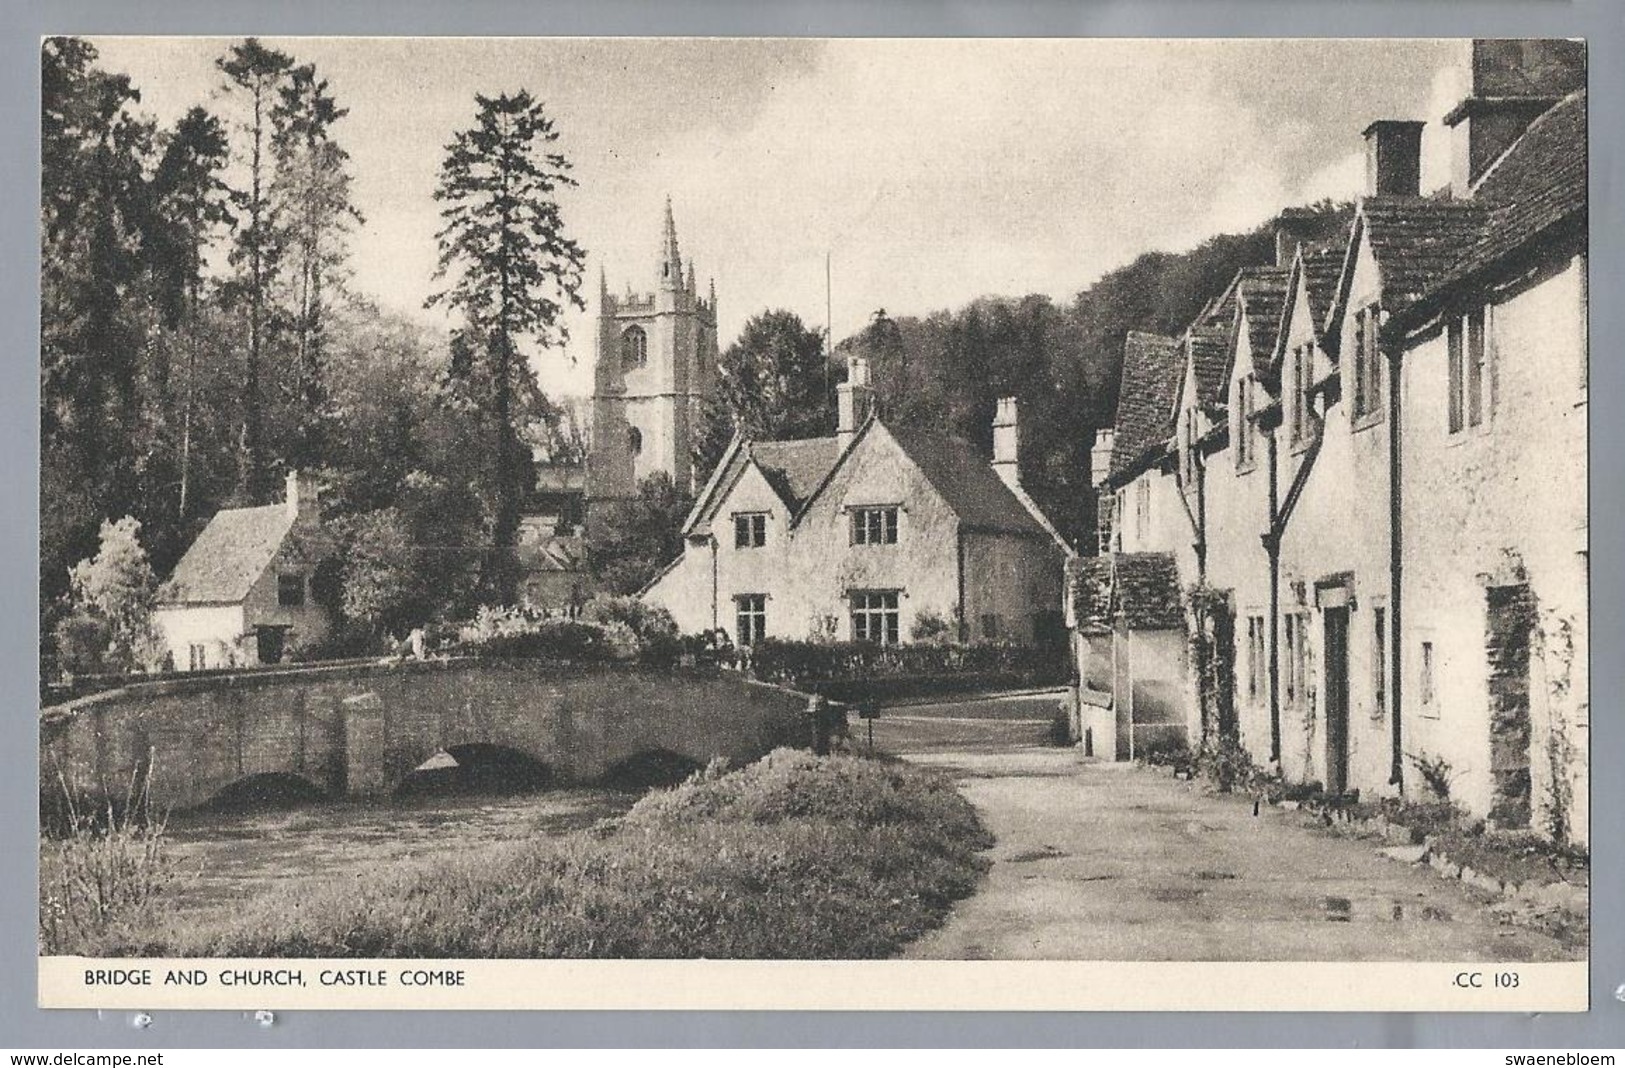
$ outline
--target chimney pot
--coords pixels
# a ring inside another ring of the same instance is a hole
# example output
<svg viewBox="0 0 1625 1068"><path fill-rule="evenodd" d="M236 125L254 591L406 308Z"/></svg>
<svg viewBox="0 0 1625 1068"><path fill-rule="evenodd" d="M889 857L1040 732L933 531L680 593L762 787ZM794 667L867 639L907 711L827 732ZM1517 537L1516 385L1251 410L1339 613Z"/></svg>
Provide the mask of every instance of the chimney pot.
<svg viewBox="0 0 1625 1068"><path fill-rule="evenodd" d="M1416 120L1379 120L1370 124L1364 131L1367 147L1367 191L1369 195L1394 196L1419 196L1420 192L1421 137L1424 123Z"/></svg>

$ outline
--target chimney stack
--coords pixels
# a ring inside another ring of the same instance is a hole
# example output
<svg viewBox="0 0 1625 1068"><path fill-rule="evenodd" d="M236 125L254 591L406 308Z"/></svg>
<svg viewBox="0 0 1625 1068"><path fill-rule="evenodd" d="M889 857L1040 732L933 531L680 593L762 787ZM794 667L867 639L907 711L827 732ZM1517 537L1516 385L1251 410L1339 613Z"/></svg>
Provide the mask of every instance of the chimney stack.
<svg viewBox="0 0 1625 1068"><path fill-rule="evenodd" d="M1367 147L1367 194L1378 196L1420 196L1421 138L1424 122L1414 120L1379 120L1370 124L1364 131Z"/></svg>
<svg viewBox="0 0 1625 1068"><path fill-rule="evenodd" d="M850 445L858 430L869 417L873 406L873 390L871 385L868 359L858 356L848 358L847 380L837 387L838 412L837 437L839 448L843 451Z"/></svg>
<svg viewBox="0 0 1625 1068"><path fill-rule="evenodd" d="M1091 451L1091 480L1097 488L1106 479L1110 470L1114 441L1114 429L1110 427L1095 430L1094 442Z"/></svg>
<svg viewBox="0 0 1625 1068"><path fill-rule="evenodd" d="M1585 87L1587 72L1586 43L1582 40L1554 39L1479 39L1472 42L1470 95L1443 119L1452 130L1452 193L1463 198L1491 166L1540 114L1569 94Z"/></svg>
<svg viewBox="0 0 1625 1068"><path fill-rule="evenodd" d="M1304 207L1284 209L1278 217L1275 236L1276 240L1275 263L1276 267L1290 267L1299 248L1308 243L1318 218L1314 210Z"/></svg>
<svg viewBox="0 0 1625 1068"><path fill-rule="evenodd" d="M1020 437L1016 397L998 398L993 425L993 468L1002 480L1011 487L1019 486L1019 465Z"/></svg>
<svg viewBox="0 0 1625 1068"><path fill-rule="evenodd" d="M318 507L318 487L314 474L293 469L287 472L285 506L292 519L314 522L319 518Z"/></svg>

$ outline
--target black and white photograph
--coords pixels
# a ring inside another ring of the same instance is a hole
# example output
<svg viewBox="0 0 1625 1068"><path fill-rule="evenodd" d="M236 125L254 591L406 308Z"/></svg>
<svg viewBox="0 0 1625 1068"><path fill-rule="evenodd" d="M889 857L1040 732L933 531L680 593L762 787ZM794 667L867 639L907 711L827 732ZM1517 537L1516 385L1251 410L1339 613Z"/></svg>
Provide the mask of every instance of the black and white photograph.
<svg viewBox="0 0 1625 1068"><path fill-rule="evenodd" d="M1590 924L1587 42L1569 39L1025 39L51 36L40 42L38 949L43 1006L545 1007L604 994L619 1007L688 1004L821 1008L888 976L877 1007L1586 1010ZM845 970L740 968L765 961L839 963Z"/></svg>

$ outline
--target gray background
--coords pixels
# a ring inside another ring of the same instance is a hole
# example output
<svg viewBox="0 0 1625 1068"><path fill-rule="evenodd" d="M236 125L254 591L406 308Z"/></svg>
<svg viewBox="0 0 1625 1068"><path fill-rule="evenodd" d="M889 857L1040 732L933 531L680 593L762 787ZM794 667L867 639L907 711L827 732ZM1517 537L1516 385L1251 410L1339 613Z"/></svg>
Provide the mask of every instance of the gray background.
<svg viewBox="0 0 1625 1068"><path fill-rule="evenodd" d="M1591 40L1591 276L1592 392L1604 398L1619 394L1625 375L1614 340L1625 335L1621 286L1625 249L1620 240L1622 51L1625 46L1625 6L1613 0L1550 2L1231 0L1181 3L1115 2L937 3L903 0L886 3L709 0L679 7L625 0L591 3L408 0L273 4L248 0L186 0L143 9L127 0L65 0L32 6L7 0L0 56L0 113L5 139L0 159L0 353L0 438L11 461L0 465L1 590L9 597L0 624L0 750L12 754L9 775L0 776L0 856L0 1045L47 1050L99 1047L739 1045L788 1046L1364 1046L1407 1045L1527 1047L1625 1046L1625 1005L1613 995L1625 981L1625 873L1616 814L1625 811L1625 780L1615 772L1625 754L1612 697L1625 689L1621 559L1605 548L1622 544L1619 460L1625 453L1625 429L1610 407L1591 425L1592 541L1606 550L1593 558L1593 693L1603 695L1592 721L1594 841L1591 1013L1583 1015L1498 1014L686 1013L280 1013L273 1027L261 1028L248 1013L159 1012L148 1030L134 1029L129 1012L40 1011L35 1002L36 656L38 37L58 33L181 34L1023 36L1583 36Z"/></svg>

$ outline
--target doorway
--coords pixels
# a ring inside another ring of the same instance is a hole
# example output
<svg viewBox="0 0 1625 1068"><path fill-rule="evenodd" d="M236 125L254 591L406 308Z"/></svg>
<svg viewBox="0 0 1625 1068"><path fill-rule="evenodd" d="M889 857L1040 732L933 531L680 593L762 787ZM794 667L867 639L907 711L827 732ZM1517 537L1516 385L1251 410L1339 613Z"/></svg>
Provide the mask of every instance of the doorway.
<svg viewBox="0 0 1625 1068"><path fill-rule="evenodd" d="M1348 791L1349 740L1348 609L1346 603L1323 607L1325 660L1326 787L1328 794L1339 795Z"/></svg>
<svg viewBox="0 0 1625 1068"><path fill-rule="evenodd" d="M280 626L263 626L256 627L257 654L258 662L263 665L281 662L285 649L285 639L287 628Z"/></svg>

